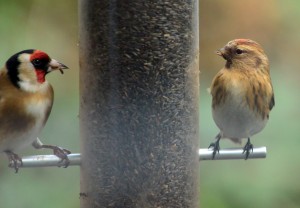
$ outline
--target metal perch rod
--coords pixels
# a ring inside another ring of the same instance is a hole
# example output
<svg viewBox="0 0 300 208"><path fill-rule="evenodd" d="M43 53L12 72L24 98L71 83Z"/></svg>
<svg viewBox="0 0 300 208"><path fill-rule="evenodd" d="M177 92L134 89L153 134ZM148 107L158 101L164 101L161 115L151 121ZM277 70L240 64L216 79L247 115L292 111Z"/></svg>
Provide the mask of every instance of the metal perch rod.
<svg viewBox="0 0 300 208"><path fill-rule="evenodd" d="M239 148L229 148L227 149L221 149L215 156L214 160L224 160L241 159L245 159L245 154L243 154L243 149ZM255 159L262 158L266 158L267 151L266 147L255 147L257 148L253 148L253 152L251 151L249 155L248 159ZM206 149L199 149L199 152L200 160L212 160L212 155L213 151L214 150L205 148Z"/></svg>
<svg viewBox="0 0 300 208"><path fill-rule="evenodd" d="M22 158L23 163L22 168L39 167L45 167L58 166L60 159L54 155L35 155L31 156L26 156ZM239 159L243 159L245 158L245 154L243 154L243 149L237 148L230 148L226 149L221 149L219 153L217 153L214 159L215 160L224 160ZM267 152L266 147L258 147L253 149L253 153L252 151L247 159L263 158L267 158L266 157ZM69 166L79 166L81 163L81 154L79 153L74 153L76 154L72 154L68 155L70 162ZM212 150L210 149L204 148L206 149L199 149L199 154L200 160L212 160Z"/></svg>
<svg viewBox="0 0 300 208"><path fill-rule="evenodd" d="M22 158L23 165L19 168L39 167L45 167L58 166L60 160L57 156L53 155L34 155L32 156L26 156ZM79 166L81 162L81 155L78 153L74 154L69 154L68 157L70 162L69 166Z"/></svg>

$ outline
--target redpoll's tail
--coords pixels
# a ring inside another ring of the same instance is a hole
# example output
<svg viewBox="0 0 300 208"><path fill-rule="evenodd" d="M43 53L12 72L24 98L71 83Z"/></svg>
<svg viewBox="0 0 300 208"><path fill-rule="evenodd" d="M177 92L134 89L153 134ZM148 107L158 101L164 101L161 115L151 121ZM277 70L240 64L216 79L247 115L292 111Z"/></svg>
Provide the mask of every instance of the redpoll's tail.
<svg viewBox="0 0 300 208"><path fill-rule="evenodd" d="M242 143L241 139L237 138L231 138L229 139L235 143L241 144Z"/></svg>

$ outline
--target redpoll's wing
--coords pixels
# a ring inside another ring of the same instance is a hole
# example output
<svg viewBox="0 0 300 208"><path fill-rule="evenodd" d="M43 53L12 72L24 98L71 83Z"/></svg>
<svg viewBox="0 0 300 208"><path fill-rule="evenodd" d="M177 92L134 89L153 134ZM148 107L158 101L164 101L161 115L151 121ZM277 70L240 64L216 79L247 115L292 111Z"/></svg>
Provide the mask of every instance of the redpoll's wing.
<svg viewBox="0 0 300 208"><path fill-rule="evenodd" d="M274 95L273 93L270 101L269 104L269 110L273 110L271 109L275 106L275 102Z"/></svg>

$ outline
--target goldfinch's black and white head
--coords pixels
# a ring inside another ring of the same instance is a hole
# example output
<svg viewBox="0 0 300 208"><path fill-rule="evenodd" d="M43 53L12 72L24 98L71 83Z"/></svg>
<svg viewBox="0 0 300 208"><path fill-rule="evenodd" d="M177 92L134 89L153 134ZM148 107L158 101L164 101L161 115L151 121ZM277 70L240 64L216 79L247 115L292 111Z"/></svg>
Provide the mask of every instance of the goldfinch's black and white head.
<svg viewBox="0 0 300 208"><path fill-rule="evenodd" d="M28 49L17 53L9 58L6 64L7 73L9 78L13 84L18 88L25 91L31 92L35 92L42 88L47 82L45 79L46 74L54 70L58 70L63 73L62 69L67 69L68 67L54 59L51 59L45 52L38 50L32 49Z"/></svg>

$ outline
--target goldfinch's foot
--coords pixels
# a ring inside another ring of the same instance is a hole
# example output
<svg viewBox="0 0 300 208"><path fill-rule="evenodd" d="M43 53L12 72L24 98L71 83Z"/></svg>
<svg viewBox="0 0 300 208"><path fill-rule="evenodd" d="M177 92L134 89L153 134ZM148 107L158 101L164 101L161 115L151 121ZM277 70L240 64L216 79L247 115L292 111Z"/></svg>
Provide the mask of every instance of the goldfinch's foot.
<svg viewBox="0 0 300 208"><path fill-rule="evenodd" d="M68 156L68 154L71 154L71 151L68 150L61 147L56 146L52 145L48 145L40 144L40 142L36 142L32 144L34 147L39 149L42 148L51 149L53 150L53 154L57 156L57 157L61 159L58 164L58 168L59 167L63 166L64 168L68 167L68 166L70 162Z"/></svg>
<svg viewBox="0 0 300 208"><path fill-rule="evenodd" d="M10 151L5 151L6 155L8 156L9 162L9 167L11 167L15 169L15 173L18 173L19 167L21 167L23 165L22 158L18 156L18 155Z"/></svg>
<svg viewBox="0 0 300 208"><path fill-rule="evenodd" d="M62 160L58 163L58 167L64 166L62 167L67 168L69 166L70 162L68 156L70 153L71 155L71 151L68 150L57 146L53 146L53 151L54 155L55 155Z"/></svg>

